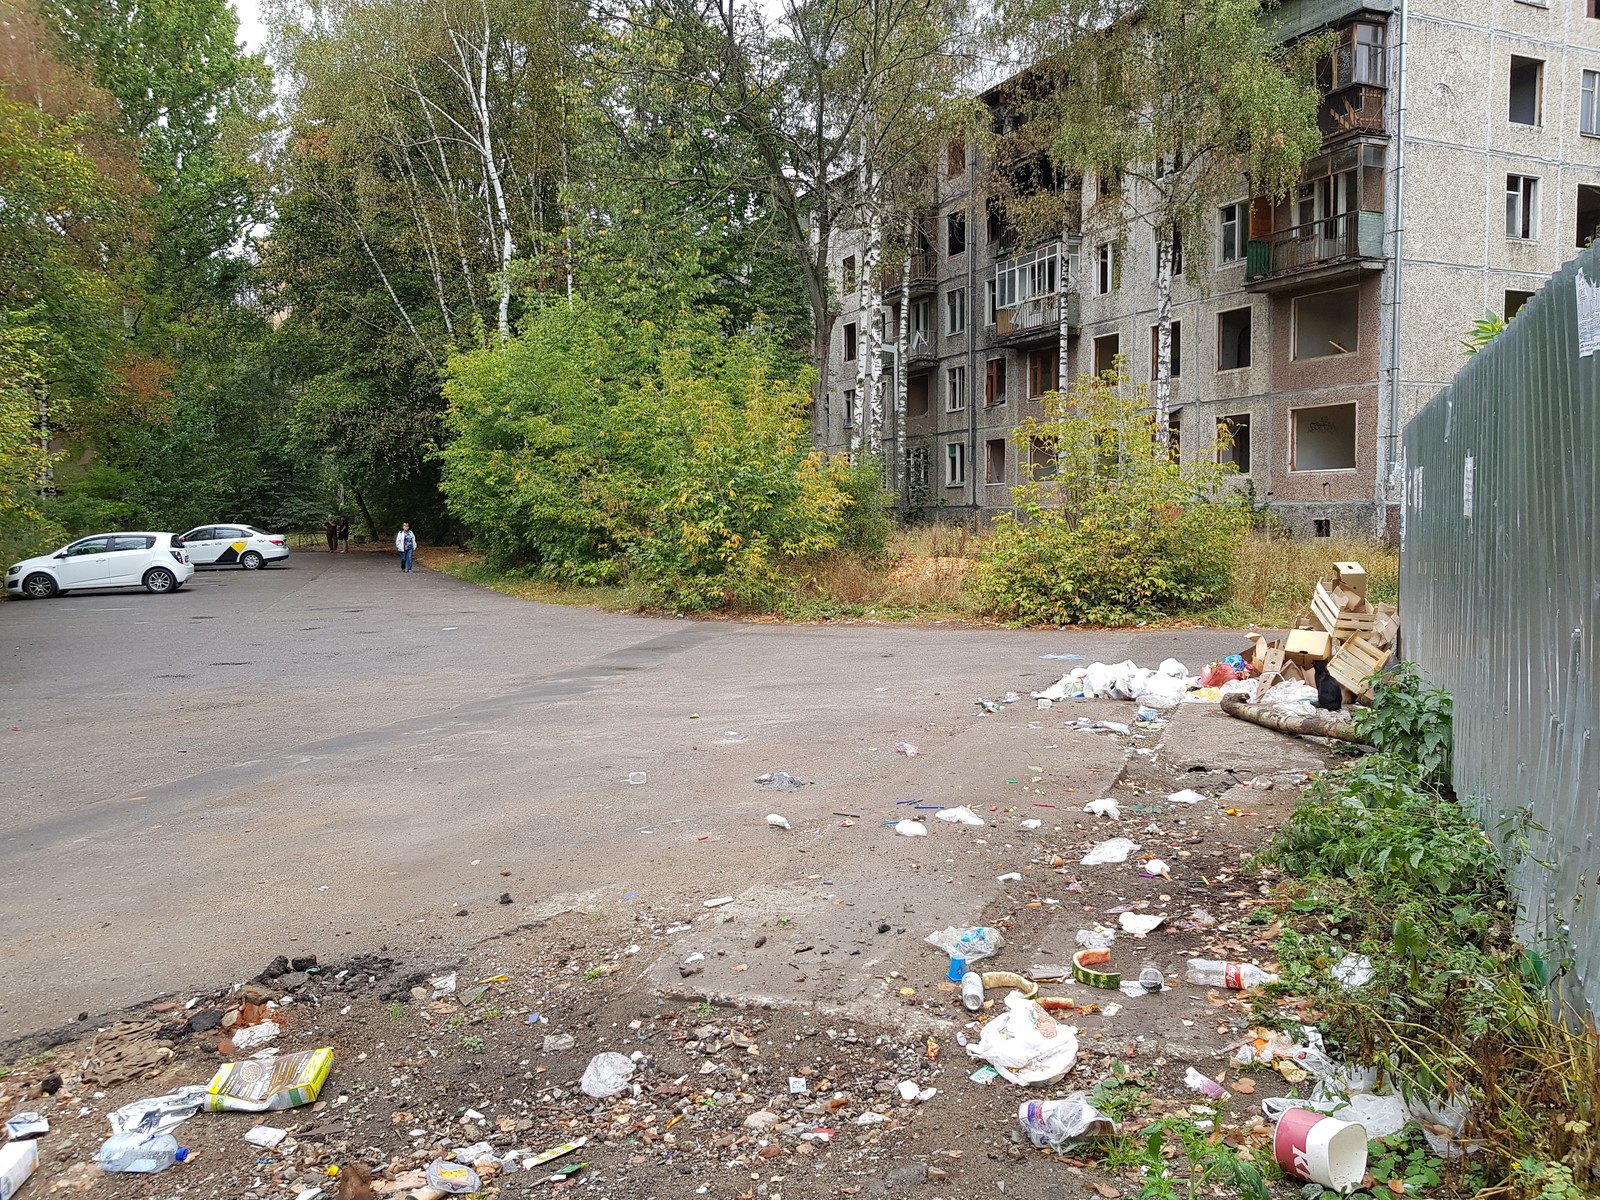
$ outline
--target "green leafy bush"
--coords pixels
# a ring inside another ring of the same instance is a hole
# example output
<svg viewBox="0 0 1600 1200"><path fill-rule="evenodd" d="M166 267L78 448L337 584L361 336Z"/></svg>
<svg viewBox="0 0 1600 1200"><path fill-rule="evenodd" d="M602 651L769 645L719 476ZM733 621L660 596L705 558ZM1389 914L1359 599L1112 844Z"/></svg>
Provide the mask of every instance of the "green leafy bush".
<svg viewBox="0 0 1600 1200"><path fill-rule="evenodd" d="M1443 785L1449 782L1452 750L1452 704L1450 694L1441 690L1424 688L1414 663L1405 662L1373 678L1373 702L1369 707L1357 710L1353 721L1356 734L1381 751L1390 752L1415 764L1424 779Z"/></svg>
<svg viewBox="0 0 1600 1200"><path fill-rule="evenodd" d="M1019 461L1052 465L1013 490L1014 513L997 518L993 540L980 556L972 586L989 610L1002 618L1025 624L1128 623L1196 609L1217 602L1229 589L1234 562L1251 519L1245 498L1224 488L1226 470L1208 453L1178 464L1159 448L1142 388L1128 388L1126 376L1108 371L1104 376L1080 378L1069 396L1046 396L1044 420L1024 422L1015 433Z"/></svg>
<svg viewBox="0 0 1600 1200"><path fill-rule="evenodd" d="M670 326L631 322L616 306L579 304L538 310L506 348L457 355L447 369L449 443L441 450L442 485L451 514L465 523L493 567L515 567L563 583L627 582L650 602L691 610L768 604L785 587L781 566L825 553L839 544L856 485L844 464L831 464L810 447L805 382L780 378L773 369L782 357L758 335L722 331L714 311L680 315Z"/></svg>

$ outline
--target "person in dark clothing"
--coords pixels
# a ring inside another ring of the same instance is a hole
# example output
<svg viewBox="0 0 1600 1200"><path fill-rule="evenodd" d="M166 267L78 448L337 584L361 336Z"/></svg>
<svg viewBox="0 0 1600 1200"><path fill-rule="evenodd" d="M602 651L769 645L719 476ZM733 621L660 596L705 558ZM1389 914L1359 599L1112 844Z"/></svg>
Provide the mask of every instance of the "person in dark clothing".
<svg viewBox="0 0 1600 1200"><path fill-rule="evenodd" d="M350 529L349 518L345 515L341 514L338 518L337 536L341 552L347 553Z"/></svg>
<svg viewBox="0 0 1600 1200"><path fill-rule="evenodd" d="M338 520L330 513L324 524L324 529L329 553L337 552L338 530Z"/></svg>

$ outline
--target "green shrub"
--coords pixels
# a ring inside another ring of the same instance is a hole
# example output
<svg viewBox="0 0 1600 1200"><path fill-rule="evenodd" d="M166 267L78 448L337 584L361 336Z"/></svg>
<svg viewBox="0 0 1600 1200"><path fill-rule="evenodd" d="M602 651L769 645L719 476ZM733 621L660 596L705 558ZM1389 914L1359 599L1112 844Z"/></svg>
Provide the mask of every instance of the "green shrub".
<svg viewBox="0 0 1600 1200"><path fill-rule="evenodd" d="M1161 451L1142 387L1130 389L1120 367L1101 377L1081 377L1068 396L1046 396L1044 421L1025 421L1014 434L1019 462L1052 462L1051 470L1014 488L1015 513L998 517L990 545L981 553L972 586L987 608L999 617L1024 624L1118 624L1153 619L1214 604L1228 592L1236 555L1251 521L1247 500L1224 489L1227 470L1207 452L1180 464Z"/></svg>
<svg viewBox="0 0 1600 1200"><path fill-rule="evenodd" d="M451 514L466 524L491 565L571 584L629 583L646 601L691 610L767 604L783 589L782 564L823 554L838 544L850 502L840 471L811 449L805 414L810 399L804 381L780 378L772 368L782 357L760 337L720 330L715 311L680 315L669 328L633 320L613 306L576 304L537 311L507 347L454 356L447 369L448 426L454 438L440 451L442 486Z"/></svg>
<svg viewBox="0 0 1600 1200"><path fill-rule="evenodd" d="M889 540L895 530L892 509L893 497L885 486L885 468L881 457L863 457L852 463L833 462L829 465L835 481L849 501L843 512L839 544L841 549L854 551L870 559L880 559L886 556Z"/></svg>
<svg viewBox="0 0 1600 1200"><path fill-rule="evenodd" d="M1373 678L1373 704L1356 712L1354 720L1355 733L1381 751L1391 752L1417 765L1423 778L1441 785L1449 783L1452 748L1452 701L1447 691L1424 688L1414 663L1405 662Z"/></svg>

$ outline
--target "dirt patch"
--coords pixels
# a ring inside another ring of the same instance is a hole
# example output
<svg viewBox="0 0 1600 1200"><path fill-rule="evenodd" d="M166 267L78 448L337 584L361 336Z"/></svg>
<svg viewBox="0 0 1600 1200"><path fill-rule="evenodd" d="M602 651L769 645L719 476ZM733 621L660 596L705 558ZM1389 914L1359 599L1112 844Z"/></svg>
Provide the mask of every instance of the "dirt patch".
<svg viewBox="0 0 1600 1200"><path fill-rule="evenodd" d="M536 1170L504 1170L478 1152L486 1192L512 1196L560 1190L620 1200L699 1196L801 1200L876 1194L1059 1197L1134 1193L1137 1180L1027 1146L1015 1120L1020 1101L1090 1088L1117 1070L1136 1078L1152 1113L1181 1112L1199 1098L1183 1086L1190 1065L1232 1091L1220 1128L1236 1144L1260 1144L1259 1101L1288 1087L1267 1073L1238 1088L1223 1051L1250 1027L1248 998L1182 982L1189 955L1271 962L1275 925L1261 916L1264 887L1240 863L1290 811L1303 773L1322 764L1319 748L1223 718L1212 706L1184 706L1166 730L1113 734L1079 726L1078 717L1128 720L1130 706L1087 701L1044 714L1013 709L904 761L906 792L844 804L810 791L771 801L794 821L782 877L751 879L730 904L707 909L687 879L682 897L655 902L606 890L542 901L536 913L458 959L401 961L388 947L343 963L241 963L240 974L257 974L284 1031L271 1043L283 1052L332 1046L335 1068L315 1105L264 1116L210 1113L189 1119L176 1134L194 1157L161 1176L162 1195L260 1198L338 1195L329 1167L369 1166L381 1184L404 1180L432 1159L484 1142L495 1157L589 1138L582 1150ZM1119 934L1110 966L1130 978L1155 965L1171 990L1134 997L1070 982L1045 987L1078 1003L1079 1062L1061 1084L1027 1090L968 1078L981 1064L962 1048L980 1032L924 935L955 920L1001 926L1008 945L988 966L1021 971L1070 960L1079 928L1116 927L1123 912L1166 917L1145 939ZM74 1030L44 1055L25 1055L0 1084L0 1114L37 1109L50 1118L39 1175L22 1197L87 1191L113 1200L153 1194L141 1176L95 1177L86 1165L107 1133L106 1114L127 1101L207 1081L232 1045L216 1025L251 994L237 989L142 1006L126 1016L156 1022L173 1055L153 1061L150 1077L112 1086L81 1081L93 1030ZM609 1050L635 1059L630 1089L610 1100L586 1097L577 1082L592 1055ZM1119 835L1142 847L1123 865L1081 866L1089 847ZM981 828L942 823L915 804L966 803L985 819ZM898 880L898 900L855 904L867 878ZM929 838L900 838L882 824L912 813L928 821ZM257 1122L288 1132L274 1149L258 1149L242 1139ZM1117 822L1081 811L1103 796L1119 801ZM586 1162L570 1183L551 1185L551 1170ZM1169 878L1140 871L1152 856L1166 862ZM1203 795L1194 805L1167 799L1185 787ZM453 992L431 982L454 972Z"/></svg>
<svg viewBox="0 0 1600 1200"><path fill-rule="evenodd" d="M959 581L976 566L975 561L969 558L905 555L898 559L888 574L888 582L899 585Z"/></svg>

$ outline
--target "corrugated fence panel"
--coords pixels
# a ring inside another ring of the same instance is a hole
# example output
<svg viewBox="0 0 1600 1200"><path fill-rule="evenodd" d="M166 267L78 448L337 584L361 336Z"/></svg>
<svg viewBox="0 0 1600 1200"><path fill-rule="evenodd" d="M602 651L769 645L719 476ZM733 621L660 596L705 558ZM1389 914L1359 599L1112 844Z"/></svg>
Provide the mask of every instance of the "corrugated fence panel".
<svg viewBox="0 0 1600 1200"><path fill-rule="evenodd" d="M1555 959L1569 960L1584 1001L1600 1003L1600 759L1593 742L1600 720L1600 549L1596 539L1600 497L1600 248L1591 248L1559 273L1406 427L1401 576L1404 650L1431 683L1452 693L1455 717L1454 787L1506 852L1525 836L1529 848L1512 871L1525 938Z"/></svg>

